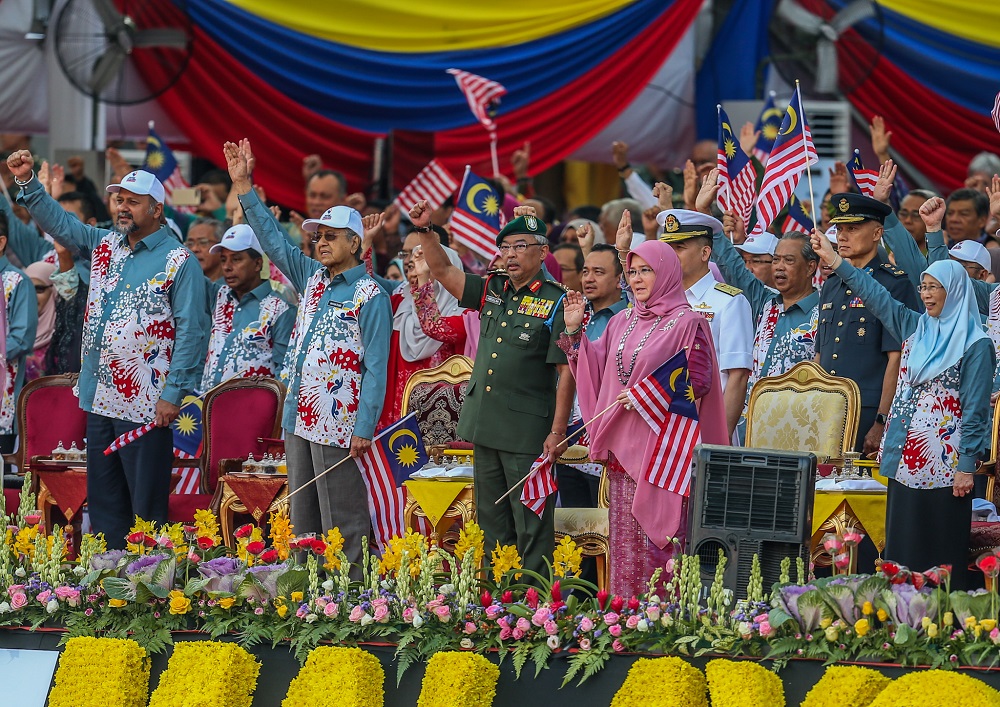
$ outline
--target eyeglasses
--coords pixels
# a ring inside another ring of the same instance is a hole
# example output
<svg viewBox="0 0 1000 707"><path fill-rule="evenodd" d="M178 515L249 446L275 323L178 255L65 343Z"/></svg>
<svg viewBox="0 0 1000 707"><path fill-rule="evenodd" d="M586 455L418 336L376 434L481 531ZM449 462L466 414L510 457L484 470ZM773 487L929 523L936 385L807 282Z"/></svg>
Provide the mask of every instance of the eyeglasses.
<svg viewBox="0 0 1000 707"><path fill-rule="evenodd" d="M923 293L923 292L932 293L940 289L941 290L945 289L941 285L931 284L922 284L917 287L918 292Z"/></svg>
<svg viewBox="0 0 1000 707"><path fill-rule="evenodd" d="M324 234L314 233L310 239L313 244L317 243L321 240L332 243L339 237L350 238L354 236L347 234L328 233L330 232Z"/></svg>
<svg viewBox="0 0 1000 707"><path fill-rule="evenodd" d="M520 242L513 245L505 244L498 246L498 250L502 255L506 255L512 251L518 254L524 253L528 247L542 246L541 244L535 243L528 243Z"/></svg>
<svg viewBox="0 0 1000 707"><path fill-rule="evenodd" d="M218 242L208 238L199 238L197 239L189 239L185 241L185 244L189 249L195 246L202 247L207 247L214 244Z"/></svg>
<svg viewBox="0 0 1000 707"><path fill-rule="evenodd" d="M397 258L405 262L411 258L414 254L422 250L422 246L419 245L412 250L401 250L397 252Z"/></svg>
<svg viewBox="0 0 1000 707"><path fill-rule="evenodd" d="M654 270L647 267L636 269L631 269L626 272L627 278L632 279L638 276L647 277L655 274Z"/></svg>

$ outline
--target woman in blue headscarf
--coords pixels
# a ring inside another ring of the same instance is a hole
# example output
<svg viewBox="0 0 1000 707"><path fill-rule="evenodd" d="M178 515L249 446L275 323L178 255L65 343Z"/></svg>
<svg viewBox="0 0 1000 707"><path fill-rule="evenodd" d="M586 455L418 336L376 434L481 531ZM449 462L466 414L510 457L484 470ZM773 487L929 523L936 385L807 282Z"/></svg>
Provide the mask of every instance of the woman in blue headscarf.
<svg viewBox="0 0 1000 707"><path fill-rule="evenodd" d="M995 358L992 341L986 336L971 282L964 268L955 261L935 261L923 272L919 289L926 312L918 314L896 300L866 272L843 261L826 238L814 232L812 242L823 263L834 269L897 340L903 341L899 378L880 449L880 470L889 480L886 522L887 542L885 557L918 572L946 563L953 566L952 588L965 588L970 536L973 474L990 444L990 391Z"/></svg>

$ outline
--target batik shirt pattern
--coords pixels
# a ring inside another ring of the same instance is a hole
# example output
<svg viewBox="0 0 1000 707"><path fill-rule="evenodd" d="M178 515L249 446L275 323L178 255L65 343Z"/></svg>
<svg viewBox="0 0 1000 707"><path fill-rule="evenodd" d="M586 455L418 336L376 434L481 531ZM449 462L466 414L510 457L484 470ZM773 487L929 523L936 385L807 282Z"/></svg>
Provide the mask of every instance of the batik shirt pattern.
<svg viewBox="0 0 1000 707"><path fill-rule="evenodd" d="M6 361L7 378L0 404L0 434L12 434L15 421L17 396L19 392L17 384L19 370L24 364L23 357L12 357ZM7 306L6 311L11 311L11 297L17 287L26 278L18 271L9 269L3 271L1 275L5 302Z"/></svg>

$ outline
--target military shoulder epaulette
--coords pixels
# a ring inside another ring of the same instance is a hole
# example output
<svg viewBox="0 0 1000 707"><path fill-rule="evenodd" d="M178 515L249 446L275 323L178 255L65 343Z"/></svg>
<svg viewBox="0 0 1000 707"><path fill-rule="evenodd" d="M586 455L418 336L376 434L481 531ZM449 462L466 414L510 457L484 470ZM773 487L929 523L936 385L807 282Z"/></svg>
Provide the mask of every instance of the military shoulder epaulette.
<svg viewBox="0 0 1000 707"><path fill-rule="evenodd" d="M714 287L715 289L731 296L735 296L742 293L741 289L729 284L725 283L716 283Z"/></svg>
<svg viewBox="0 0 1000 707"><path fill-rule="evenodd" d="M545 282L546 282L555 286L566 292L570 291L568 287L554 279L545 278Z"/></svg>
<svg viewBox="0 0 1000 707"><path fill-rule="evenodd" d="M905 276L906 275L905 271L895 265L891 263L883 263L881 268L883 268L892 274L897 277Z"/></svg>

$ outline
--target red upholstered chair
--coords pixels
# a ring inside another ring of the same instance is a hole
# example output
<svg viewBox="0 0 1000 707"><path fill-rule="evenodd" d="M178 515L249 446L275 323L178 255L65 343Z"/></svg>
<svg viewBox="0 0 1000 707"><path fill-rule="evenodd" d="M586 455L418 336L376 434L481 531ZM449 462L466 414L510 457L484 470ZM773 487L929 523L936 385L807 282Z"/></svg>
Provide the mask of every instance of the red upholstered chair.
<svg viewBox="0 0 1000 707"><path fill-rule="evenodd" d="M72 392L78 378L77 373L37 378L24 385L17 400L17 424L20 438L18 449L13 455L4 455L4 461L16 466L20 475L30 470L32 457L49 457L61 440L67 449L74 443L82 450L86 433L86 413L80 409L78 398Z"/></svg>
<svg viewBox="0 0 1000 707"><path fill-rule="evenodd" d="M402 415L406 415L412 410L417 410L418 425L426 447L449 444L457 440L457 427L466 388L472 372L472 360L464 356L456 355L450 357L438 366L415 373L408 380L403 392Z"/></svg>
<svg viewBox="0 0 1000 707"><path fill-rule="evenodd" d="M224 459L244 459L251 453L258 456L268 451L268 439L279 436L281 416L285 395L285 387L273 378L259 377L232 379L217 386L206 394L202 413L204 434L201 461L201 488L198 494L171 494L169 518L172 522L191 521L195 510L206 508L214 505L220 471L220 462Z"/></svg>

